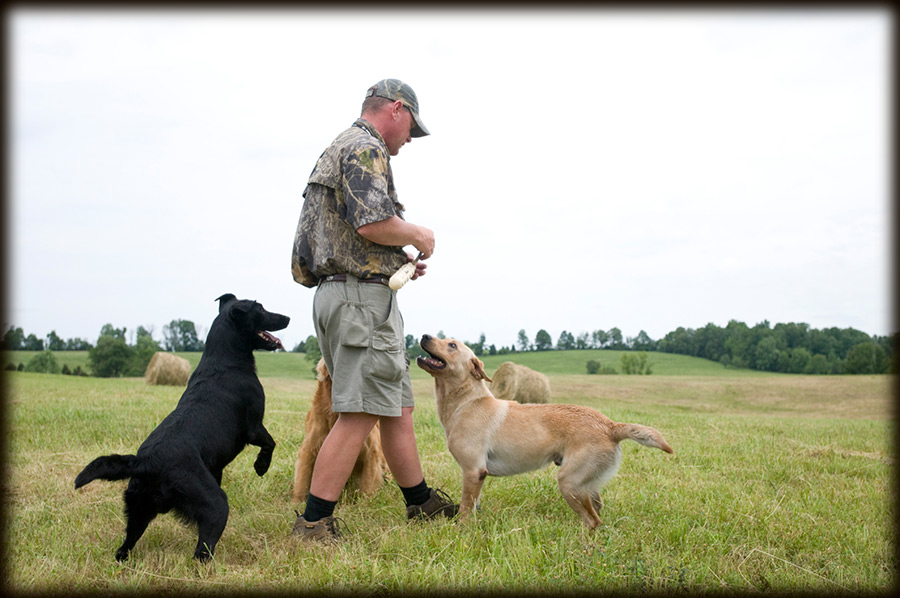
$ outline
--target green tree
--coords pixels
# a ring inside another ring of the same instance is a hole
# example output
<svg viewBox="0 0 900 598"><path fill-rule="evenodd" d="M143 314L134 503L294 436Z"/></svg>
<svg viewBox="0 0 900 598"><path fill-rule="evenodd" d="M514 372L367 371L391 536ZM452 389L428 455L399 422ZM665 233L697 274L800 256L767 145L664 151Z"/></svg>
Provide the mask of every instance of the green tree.
<svg viewBox="0 0 900 598"><path fill-rule="evenodd" d="M91 350L92 346L86 339L78 338L71 338L66 340L65 350L70 351L86 351Z"/></svg>
<svg viewBox="0 0 900 598"><path fill-rule="evenodd" d="M549 333L546 330L542 329L538 331L535 337L535 351L544 351L552 349L552 339Z"/></svg>
<svg viewBox="0 0 900 598"><path fill-rule="evenodd" d="M171 322L163 327L163 341L167 351L186 351L190 352L203 350L203 342L199 340L194 323L191 321L178 319Z"/></svg>
<svg viewBox="0 0 900 598"><path fill-rule="evenodd" d="M588 332L583 332L577 336L575 343L575 348L581 350L590 348L590 336Z"/></svg>
<svg viewBox="0 0 900 598"><path fill-rule="evenodd" d="M54 330L49 333L46 338L46 349L53 351L61 351L65 350L65 342L57 334Z"/></svg>
<svg viewBox="0 0 900 598"><path fill-rule="evenodd" d="M560 335L557 344L557 350L570 350L575 348L575 340L573 334L568 332L564 330Z"/></svg>
<svg viewBox="0 0 900 598"><path fill-rule="evenodd" d="M883 349L877 344L873 342L864 342L856 345L850 350L844 363L844 367L843 371L848 374L880 374L887 373L888 369L888 360L887 355Z"/></svg>
<svg viewBox="0 0 900 598"><path fill-rule="evenodd" d="M783 367L786 361L785 357L778 347L777 339L773 336L769 336L762 339L756 346L754 353L754 367L759 370L776 372L779 371L785 371Z"/></svg>
<svg viewBox="0 0 900 598"><path fill-rule="evenodd" d="M116 328L109 323L103 325L101 329L100 336L110 336L114 338L119 338L125 341L126 328Z"/></svg>
<svg viewBox="0 0 900 598"><path fill-rule="evenodd" d="M807 349L803 347L797 347L788 351L788 360L789 362L788 371L792 373L804 373L809 365L812 357Z"/></svg>
<svg viewBox="0 0 900 598"><path fill-rule="evenodd" d="M28 351L44 351L44 342L42 339L38 339L34 334L29 334L25 339L22 349Z"/></svg>
<svg viewBox="0 0 900 598"><path fill-rule="evenodd" d="M312 370L315 375L316 373L316 367L322 356L321 350L316 335L309 335L306 340L306 349L305 360L312 363Z"/></svg>
<svg viewBox="0 0 900 598"><path fill-rule="evenodd" d="M726 337L724 329L709 322L703 329L696 330L697 338L696 342L697 352L696 356L701 357L715 361L720 361L725 353L725 345Z"/></svg>
<svg viewBox="0 0 900 598"><path fill-rule="evenodd" d="M803 373L815 375L825 375L833 373L834 368L832 364L826 356L821 354L814 354L805 367Z"/></svg>
<svg viewBox="0 0 900 598"><path fill-rule="evenodd" d="M651 351L655 350L657 347L657 343L652 339L649 336L644 330L641 330L636 338L631 340L630 347L632 350Z"/></svg>
<svg viewBox="0 0 900 598"><path fill-rule="evenodd" d="M524 352L528 351L530 346L530 342L525 330L521 329L518 333L517 345L520 351Z"/></svg>
<svg viewBox="0 0 900 598"><path fill-rule="evenodd" d="M127 370L126 375L135 376L141 376L145 373L150 361L155 353L162 350L160 346L152 337L151 333L141 326L139 326L136 335L137 337L133 349L131 362Z"/></svg>
<svg viewBox="0 0 900 598"><path fill-rule="evenodd" d="M750 330L746 324L735 320L731 320L726 327L726 332L725 351L729 358L729 364L738 368L745 368L750 367L753 347Z"/></svg>
<svg viewBox="0 0 900 598"><path fill-rule="evenodd" d="M592 347L596 349L600 349L605 347L609 341L608 333L602 330L597 330L591 333Z"/></svg>
<svg viewBox="0 0 900 598"><path fill-rule="evenodd" d="M107 334L99 336L96 346L89 350L89 359L93 373L98 377L119 377L125 375L133 358L133 352L124 339L124 335Z"/></svg>
<svg viewBox="0 0 900 598"><path fill-rule="evenodd" d="M466 342L465 344L471 348L473 352L476 356L482 356L484 352L484 347L486 340L485 334L483 332L480 336L478 343L472 343Z"/></svg>
<svg viewBox="0 0 900 598"><path fill-rule="evenodd" d="M4 345L7 350L13 351L22 349L24 345L25 336L22 328L15 328L11 326L4 336Z"/></svg>
<svg viewBox="0 0 900 598"><path fill-rule="evenodd" d="M609 341L608 344L608 348L618 350L623 350L628 348L623 341L623 336L621 330L616 327L614 327L607 332L608 337Z"/></svg>

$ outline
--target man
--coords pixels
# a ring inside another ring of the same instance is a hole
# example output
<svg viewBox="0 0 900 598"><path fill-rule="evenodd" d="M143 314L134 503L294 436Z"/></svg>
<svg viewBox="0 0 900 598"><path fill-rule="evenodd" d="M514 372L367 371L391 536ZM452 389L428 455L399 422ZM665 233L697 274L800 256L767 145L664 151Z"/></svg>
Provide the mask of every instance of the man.
<svg viewBox="0 0 900 598"><path fill-rule="evenodd" d="M428 487L420 465L412 418L414 404L402 320L394 291L388 287L388 278L413 257L402 248L411 244L420 254L413 280L423 276L435 243L433 230L404 221L395 191L389 159L414 138L430 134L420 118L416 93L402 81L386 78L368 89L360 117L323 152L309 178L293 248L292 275L299 284L316 289L313 317L319 345L333 383L332 406L338 418L317 456L304 513L297 520L291 534L314 540L334 540L340 536L332 513L368 434L379 420L383 452L394 478L403 493L409 518L453 517L459 509L444 492Z"/></svg>

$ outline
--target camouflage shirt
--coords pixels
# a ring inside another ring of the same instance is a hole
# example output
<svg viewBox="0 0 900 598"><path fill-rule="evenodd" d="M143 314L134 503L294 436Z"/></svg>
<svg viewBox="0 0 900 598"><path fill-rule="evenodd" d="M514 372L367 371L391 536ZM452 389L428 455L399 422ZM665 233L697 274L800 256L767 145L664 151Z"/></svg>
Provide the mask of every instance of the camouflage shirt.
<svg viewBox="0 0 900 598"><path fill-rule="evenodd" d="M351 127L340 134L320 156L310 176L303 195L305 199L295 235L292 256L292 274L295 281L308 287L315 287L320 279L331 274L348 273L362 278L377 274L390 276L408 261L403 247L379 245L364 238L356 230L364 225L385 220L395 215L402 218L403 206L397 201L387 148L380 134L368 121L360 118Z"/></svg>

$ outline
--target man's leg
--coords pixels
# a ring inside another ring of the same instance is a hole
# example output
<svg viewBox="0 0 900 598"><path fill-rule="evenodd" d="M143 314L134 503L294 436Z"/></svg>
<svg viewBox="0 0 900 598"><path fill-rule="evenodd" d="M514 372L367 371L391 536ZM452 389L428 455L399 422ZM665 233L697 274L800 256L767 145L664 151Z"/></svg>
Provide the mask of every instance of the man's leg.
<svg viewBox="0 0 900 598"><path fill-rule="evenodd" d="M380 417L380 423L382 448L385 458L397 484L401 487L413 487L423 481L424 477L419 458L412 417L413 407L403 407L401 417Z"/></svg>
<svg viewBox="0 0 900 598"><path fill-rule="evenodd" d="M360 451L367 436L374 426L377 420L376 416L363 413L339 413L338 418L322 445L315 461L304 514L298 516L291 533L309 539L329 542L337 540L340 536L333 513L338 499L354 467Z"/></svg>
<svg viewBox="0 0 900 598"><path fill-rule="evenodd" d="M337 501L352 472L361 449L367 436L378 420L377 416L364 413L339 413L337 421L323 443L317 456L312 475L310 487L310 493L324 500ZM413 436L413 444L415 449L415 441Z"/></svg>
<svg viewBox="0 0 900 598"><path fill-rule="evenodd" d="M382 449L395 480L403 493L407 508L407 518L433 518L439 515L453 517L459 509L444 492L429 487L425 481L419 458L412 417L413 407L402 407L401 417L380 417Z"/></svg>

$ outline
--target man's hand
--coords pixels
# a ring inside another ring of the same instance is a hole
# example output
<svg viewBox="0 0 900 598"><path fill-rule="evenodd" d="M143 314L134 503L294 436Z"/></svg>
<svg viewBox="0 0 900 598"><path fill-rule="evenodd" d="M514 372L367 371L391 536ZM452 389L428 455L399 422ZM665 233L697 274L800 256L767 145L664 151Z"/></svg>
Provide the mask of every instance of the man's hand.
<svg viewBox="0 0 900 598"><path fill-rule="evenodd" d="M424 258L423 256L415 265L416 267L414 274L411 276L411 280L415 280L419 277L425 275L426 273L427 264L423 262ZM407 258L410 263L416 258L407 252Z"/></svg>

